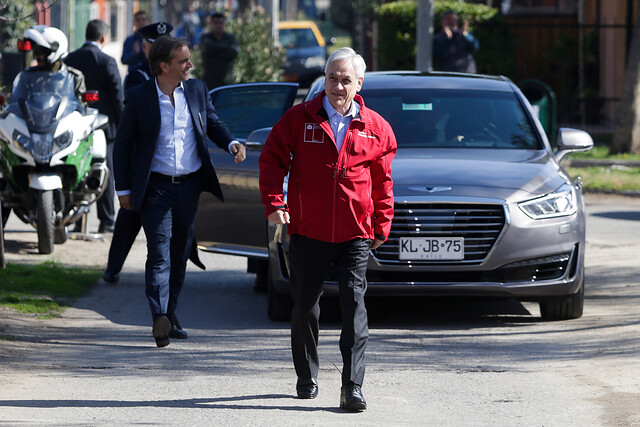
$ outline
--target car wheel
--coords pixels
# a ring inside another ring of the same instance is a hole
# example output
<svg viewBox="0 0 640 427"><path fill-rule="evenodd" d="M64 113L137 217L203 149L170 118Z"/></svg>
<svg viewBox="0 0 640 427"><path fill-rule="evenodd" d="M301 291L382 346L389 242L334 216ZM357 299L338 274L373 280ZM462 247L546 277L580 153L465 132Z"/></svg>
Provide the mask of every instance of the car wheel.
<svg viewBox="0 0 640 427"><path fill-rule="evenodd" d="M540 302L540 310L542 319L550 321L557 320L564 320L580 318L583 314L584 296L584 278L578 291L576 294L554 301Z"/></svg>
<svg viewBox="0 0 640 427"><path fill-rule="evenodd" d="M269 319L276 321L290 321L293 302L290 294L279 294L276 290L270 273L268 276L267 295L267 312Z"/></svg>

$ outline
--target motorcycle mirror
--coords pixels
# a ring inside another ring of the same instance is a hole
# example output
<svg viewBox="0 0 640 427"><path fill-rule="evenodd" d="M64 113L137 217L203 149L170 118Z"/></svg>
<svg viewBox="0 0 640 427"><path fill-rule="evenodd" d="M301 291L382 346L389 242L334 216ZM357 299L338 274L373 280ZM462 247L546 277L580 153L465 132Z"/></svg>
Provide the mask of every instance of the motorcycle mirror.
<svg viewBox="0 0 640 427"><path fill-rule="evenodd" d="M86 92L82 94L82 100L87 103L92 103L98 101L99 99L98 91L96 90L87 90Z"/></svg>
<svg viewBox="0 0 640 427"><path fill-rule="evenodd" d="M17 44L18 50L21 51L25 52L30 51L32 47L30 41L25 39L20 39Z"/></svg>

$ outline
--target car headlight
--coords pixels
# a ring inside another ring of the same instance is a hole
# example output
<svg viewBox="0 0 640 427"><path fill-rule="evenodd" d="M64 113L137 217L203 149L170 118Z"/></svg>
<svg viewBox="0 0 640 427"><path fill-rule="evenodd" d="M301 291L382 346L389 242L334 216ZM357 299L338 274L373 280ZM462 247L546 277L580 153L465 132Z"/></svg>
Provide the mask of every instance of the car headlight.
<svg viewBox="0 0 640 427"><path fill-rule="evenodd" d="M305 62L304 63L305 68L309 68L324 67L326 61L324 57L320 56L316 56L308 58L307 58Z"/></svg>
<svg viewBox="0 0 640 427"><path fill-rule="evenodd" d="M577 210L577 198L574 186L568 183L565 183L555 191L547 195L530 200L518 203L519 208L528 216L533 219L541 219L573 215Z"/></svg>

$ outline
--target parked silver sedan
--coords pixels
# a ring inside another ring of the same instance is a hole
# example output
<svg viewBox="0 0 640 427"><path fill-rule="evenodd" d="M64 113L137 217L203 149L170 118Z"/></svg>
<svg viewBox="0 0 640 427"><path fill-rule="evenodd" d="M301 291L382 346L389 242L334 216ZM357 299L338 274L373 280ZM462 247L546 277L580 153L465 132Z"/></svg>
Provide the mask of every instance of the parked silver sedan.
<svg viewBox="0 0 640 427"><path fill-rule="evenodd" d="M409 295L507 297L539 302L543 320L573 319L582 316L584 293L585 214L580 182L574 182L559 163L568 152L589 150L593 144L591 137L583 131L561 127L553 149L529 102L510 80L500 77L452 74L405 72L367 73L361 93L367 106L381 114L392 125L400 148L392 165L395 197L395 215L389 240L371 254L367 275L369 295ZM280 83L230 86L211 91L218 114L248 146L248 159L239 167L228 157L210 148L227 201L222 205L206 194L202 197L195 230L201 249L249 257L249 270L267 278L269 318L288 319L291 307L288 279L288 238L284 226L268 225L260 199L258 184L258 157L271 127L293 102L296 86ZM330 273L325 282L325 293L336 292L337 283ZM323 83L320 79L311 86L308 99L322 91Z"/></svg>

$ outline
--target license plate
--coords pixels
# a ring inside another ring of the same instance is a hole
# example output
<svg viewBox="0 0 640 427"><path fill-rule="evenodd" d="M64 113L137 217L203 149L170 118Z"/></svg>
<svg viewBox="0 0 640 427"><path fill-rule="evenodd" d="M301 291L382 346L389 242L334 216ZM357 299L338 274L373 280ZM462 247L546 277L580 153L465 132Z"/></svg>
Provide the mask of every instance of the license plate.
<svg viewBox="0 0 640 427"><path fill-rule="evenodd" d="M460 237L450 237L446 238L430 237L407 237L400 238L399 253L399 260L460 260L464 259L464 239Z"/></svg>

